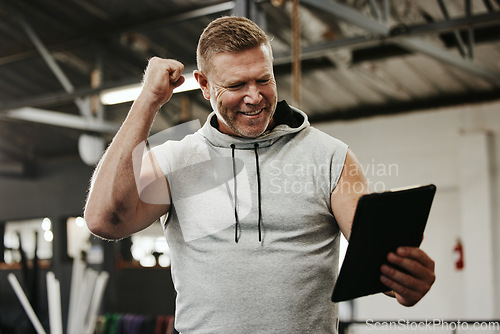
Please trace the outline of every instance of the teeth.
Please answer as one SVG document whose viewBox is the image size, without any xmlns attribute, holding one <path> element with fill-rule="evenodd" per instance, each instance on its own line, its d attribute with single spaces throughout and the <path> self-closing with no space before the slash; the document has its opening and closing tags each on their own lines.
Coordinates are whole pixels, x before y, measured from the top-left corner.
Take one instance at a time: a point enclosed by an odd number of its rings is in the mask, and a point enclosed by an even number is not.
<svg viewBox="0 0 500 334">
<path fill-rule="evenodd" d="M 251 116 L 259 114 L 262 110 L 262 109 L 259 110 L 251 112 L 241 112 L 245 115 Z"/>
</svg>

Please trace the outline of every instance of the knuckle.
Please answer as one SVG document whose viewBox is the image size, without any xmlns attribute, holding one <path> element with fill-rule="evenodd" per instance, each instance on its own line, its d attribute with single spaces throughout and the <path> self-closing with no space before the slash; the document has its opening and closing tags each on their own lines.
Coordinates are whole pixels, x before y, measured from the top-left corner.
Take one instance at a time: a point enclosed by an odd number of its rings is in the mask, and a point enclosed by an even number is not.
<svg viewBox="0 0 500 334">
<path fill-rule="evenodd" d="M 435 283 L 436 279 L 436 275 L 433 273 L 431 276 L 430 285 L 433 285 Z M 429 287 L 430 289 L 430 286 Z"/>
</svg>

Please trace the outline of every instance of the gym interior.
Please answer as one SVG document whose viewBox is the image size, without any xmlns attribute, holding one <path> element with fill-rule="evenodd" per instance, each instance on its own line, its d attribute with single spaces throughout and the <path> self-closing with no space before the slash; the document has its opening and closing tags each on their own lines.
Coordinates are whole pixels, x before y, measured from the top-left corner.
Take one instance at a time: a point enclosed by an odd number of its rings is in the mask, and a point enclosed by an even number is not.
<svg viewBox="0 0 500 334">
<path fill-rule="evenodd" d="M 93 172 L 141 88 L 141 80 L 148 61 L 153 56 L 176 59 L 184 64 L 186 81 L 167 104 L 160 109 L 151 128 L 150 136 L 183 124 L 204 124 L 212 108 L 196 84 L 189 86 L 196 63 L 196 46 L 200 33 L 211 20 L 224 15 L 246 16 L 258 24 L 271 38 L 278 97 L 306 113 L 312 126 L 348 144 L 359 160 L 373 193 L 415 185 L 434 184 L 437 188 L 426 226 L 421 248 L 435 260 L 436 281 L 429 292 L 415 307 L 404 307 L 381 293 L 339 303 L 339 333 L 500 333 L 500 175 L 500 0 L 288 0 L 182 1 L 174 0 L 120 1 L 116 0 L 30 1 L 2 0 L 0 9 L 0 189 L 0 253 L 0 333 L 106 333 L 106 321 L 140 321 L 153 333 L 159 323 L 167 333 L 174 333 L 175 293 L 171 273 L 169 248 L 159 221 L 142 231 L 119 241 L 105 241 L 89 233 L 83 212 Z M 349 243 L 342 239 L 340 266 Z M 303 192 L 292 184 L 287 192 Z"/>
</svg>

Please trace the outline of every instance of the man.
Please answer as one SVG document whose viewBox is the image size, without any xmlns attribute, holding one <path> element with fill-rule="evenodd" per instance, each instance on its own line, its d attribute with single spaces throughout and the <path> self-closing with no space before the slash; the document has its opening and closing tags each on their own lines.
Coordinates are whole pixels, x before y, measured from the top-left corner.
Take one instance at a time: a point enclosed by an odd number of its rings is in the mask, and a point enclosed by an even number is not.
<svg viewBox="0 0 500 334">
<path fill-rule="evenodd" d="M 156 112 L 172 95 L 173 89 L 183 83 L 183 65 L 175 60 L 151 59 L 145 72 L 143 89 L 94 174 L 85 212 L 86 221 L 91 231 L 104 238 L 120 239 L 144 228 L 167 213 L 164 230 L 171 251 L 173 280 L 178 293 L 176 303 L 176 329 L 182 333 L 336 333 L 337 307 L 330 299 L 337 272 L 340 230 L 348 239 L 358 198 L 369 191 L 362 169 L 347 145 L 311 127 L 302 111 L 289 107 L 284 101 L 278 103 L 270 42 L 264 32 L 248 19 L 225 16 L 212 22 L 201 35 L 197 51 L 198 70 L 194 73 L 205 98 L 209 100 L 214 111 L 200 130 L 180 141 L 169 141 L 148 153 L 142 163 L 136 157 L 143 147 Z M 401 304 L 411 306 L 423 297 L 434 282 L 434 263 L 421 249 L 404 247 L 388 255 L 388 264 L 381 268 L 381 281 L 394 291 L 390 294 Z M 396 270 L 396 266 L 403 268 L 407 273 Z"/>
</svg>

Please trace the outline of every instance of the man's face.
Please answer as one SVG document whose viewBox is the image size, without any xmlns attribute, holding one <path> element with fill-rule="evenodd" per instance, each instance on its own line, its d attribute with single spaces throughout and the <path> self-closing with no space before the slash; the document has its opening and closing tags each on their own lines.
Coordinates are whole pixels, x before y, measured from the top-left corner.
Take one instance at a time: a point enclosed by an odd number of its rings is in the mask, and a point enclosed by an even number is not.
<svg viewBox="0 0 500 334">
<path fill-rule="evenodd" d="M 235 136 L 250 138 L 256 138 L 273 126 L 272 118 L 277 105 L 277 89 L 273 71 L 272 56 L 267 47 L 263 45 L 252 49 L 236 53 L 223 52 L 218 54 L 212 59 L 210 72 L 204 83 L 198 79 L 202 88 L 205 98 L 209 99 L 219 121 L 219 130 L 224 133 Z"/>
</svg>

